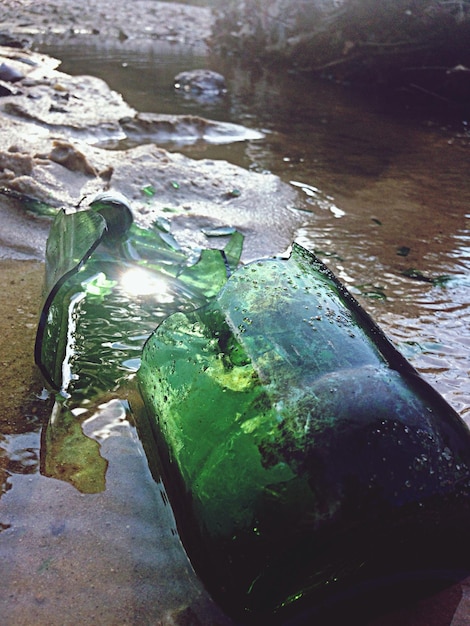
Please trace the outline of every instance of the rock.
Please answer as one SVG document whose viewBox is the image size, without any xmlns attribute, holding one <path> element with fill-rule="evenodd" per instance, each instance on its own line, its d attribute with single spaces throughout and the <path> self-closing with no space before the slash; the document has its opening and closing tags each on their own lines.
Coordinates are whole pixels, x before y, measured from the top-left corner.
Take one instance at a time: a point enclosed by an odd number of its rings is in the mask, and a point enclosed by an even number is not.
<svg viewBox="0 0 470 626">
<path fill-rule="evenodd" d="M 0 185 L 16 193 L 0 197 L 0 218 L 5 204 L 27 209 L 21 198 L 30 198 L 51 207 L 75 208 L 83 198 L 101 192 L 122 192 L 129 198 L 136 221 L 149 227 L 158 216 L 172 214 L 172 228 L 179 244 L 190 250 L 208 245 L 203 231 L 221 226 L 236 228 L 245 235 L 244 260 L 280 253 L 287 249 L 304 219 L 296 210 L 297 191 L 274 175 L 251 172 L 223 161 L 196 160 L 156 147 L 154 141 L 189 144 L 198 142 L 223 143 L 261 138 L 261 133 L 239 125 L 212 121 L 196 116 L 179 116 L 138 113 L 127 104 L 101 80 L 85 76 L 73 77 L 58 71 L 56 61 L 33 53 L 20 52 L 24 56 L 25 78 L 21 83 L 21 94 L 0 98 L 2 121 L 0 128 Z M 103 139 L 126 139 L 141 145 L 129 149 L 105 150 Z M 0 61 L 10 62 L 10 51 L 0 50 Z M 17 254 L 20 244 L 15 239 L 12 244 L 16 251 L 5 254 Z M 149 196 L 144 190 L 149 188 L 155 191 Z M 28 249 L 27 254 L 30 259 L 33 252 Z"/>
<path fill-rule="evenodd" d="M 150 45 L 171 42 L 172 47 L 179 46 L 192 49 L 196 54 L 205 54 L 208 49 L 207 41 L 210 37 L 214 18 L 210 7 L 197 6 L 189 4 L 143 0 L 113 3 L 111 12 L 109 0 L 84 0 L 77 2 L 66 0 L 48 0 L 46 4 L 25 0 L 1 0 L 1 30 L 9 36 L 4 45 L 15 45 L 15 42 L 28 42 L 32 45 L 56 44 L 57 42 L 70 43 L 75 46 L 82 45 L 103 45 L 103 54 L 107 54 L 109 42 L 132 42 L 131 46 Z"/>
<path fill-rule="evenodd" d="M 0 80 L 13 83 L 21 80 L 24 78 L 24 74 L 23 74 L 14 67 L 3 62 L 0 65 Z"/>
<path fill-rule="evenodd" d="M 120 120 L 121 127 L 128 139 L 140 144 L 149 142 L 168 143 L 179 145 L 190 145 L 202 141 L 212 144 L 221 144 L 260 139 L 264 136 L 261 132 L 237 124 L 215 121 L 191 115 L 171 115 L 147 113 L 139 113 L 132 118 L 128 117 Z"/>
<path fill-rule="evenodd" d="M 11 96 L 16 94 L 17 92 L 15 88 L 10 85 L 10 84 L 2 80 L 0 80 L 0 97 Z"/>
<path fill-rule="evenodd" d="M 97 176 L 97 173 L 95 169 L 87 160 L 84 154 L 74 146 L 64 140 L 54 140 L 52 149 L 48 156 L 50 160 L 61 165 L 69 170 L 73 172 L 80 172 L 86 175 Z"/>
<path fill-rule="evenodd" d="M 225 79 L 222 75 L 214 71 L 206 69 L 194 69 L 196 70 L 185 71 L 178 74 L 174 80 L 174 86 L 176 91 L 187 97 L 197 99 L 205 99 L 210 100 L 219 98 L 223 96 L 227 93 L 227 89 Z"/>
<path fill-rule="evenodd" d="M 28 43 L 26 39 L 19 39 L 6 32 L 0 32 L 0 46 L 7 46 L 13 48 L 19 48 L 19 49 L 27 47 Z"/>
</svg>

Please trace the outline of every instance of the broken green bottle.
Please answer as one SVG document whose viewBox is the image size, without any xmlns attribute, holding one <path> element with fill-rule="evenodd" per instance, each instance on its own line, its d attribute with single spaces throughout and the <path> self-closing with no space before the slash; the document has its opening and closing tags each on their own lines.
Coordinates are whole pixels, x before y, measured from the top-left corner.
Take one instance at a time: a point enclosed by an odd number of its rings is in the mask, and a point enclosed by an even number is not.
<svg viewBox="0 0 470 626">
<path fill-rule="evenodd" d="M 319 608 L 355 590 L 385 588 L 392 581 L 456 579 L 470 565 L 467 532 L 470 516 L 470 432 L 455 411 L 422 379 L 327 268 L 306 250 L 294 244 L 289 260 L 273 259 L 251 263 L 237 270 L 212 302 L 194 311 L 174 313 L 161 323 L 144 347 L 138 381 L 158 450 L 164 481 L 187 554 L 212 595 L 235 619 L 255 623 L 276 623 Z"/>
<path fill-rule="evenodd" d="M 35 358 L 46 379 L 67 406 L 129 378 L 127 359 L 136 354 L 134 345 L 115 339 L 130 335 L 140 341 L 164 319 L 145 345 L 138 380 L 158 449 L 163 476 L 187 553 L 212 595 L 234 618 L 258 624 L 310 616 L 342 598 L 403 583 L 408 588 L 418 582 L 455 580 L 469 571 L 470 557 L 466 532 L 470 521 L 470 432 L 457 414 L 411 367 L 326 267 L 308 252 L 295 244 L 290 259 L 254 262 L 230 274 L 239 262 L 243 237 L 235 231 L 223 251 L 203 250 L 197 263 L 189 265 L 185 254 L 163 239 L 158 224 L 146 230 L 135 225 L 126 200 L 107 193 L 93 200 L 88 211 L 56 214 L 47 246 L 45 303 L 38 329 Z M 157 279 L 156 300 L 127 293 L 123 280 L 134 270 L 143 270 L 147 287 Z M 165 283 L 164 302 L 158 292 Z"/>
</svg>

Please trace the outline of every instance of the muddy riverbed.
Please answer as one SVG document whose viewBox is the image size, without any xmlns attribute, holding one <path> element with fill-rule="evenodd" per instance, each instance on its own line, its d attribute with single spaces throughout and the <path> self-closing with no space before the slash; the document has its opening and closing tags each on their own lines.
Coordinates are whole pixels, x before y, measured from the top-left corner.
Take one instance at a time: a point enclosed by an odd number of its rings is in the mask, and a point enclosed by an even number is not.
<svg viewBox="0 0 470 626">
<path fill-rule="evenodd" d="M 410 360 L 466 420 L 470 422 L 469 233 L 470 186 L 467 181 L 470 136 L 465 119 L 429 115 L 359 96 L 342 88 L 257 69 L 241 70 L 231 61 L 212 57 L 204 40 L 210 36 L 211 16 L 205 8 L 141 0 L 131 3 L 94 2 L 3 0 L 0 13 L 7 63 L 21 69 L 29 77 L 20 94 L 2 97 L 0 148 L 2 159 L 1 183 L 55 206 L 71 206 L 108 187 L 126 193 L 138 219 L 143 225 L 172 207 L 172 231 L 186 248 L 208 244 L 200 229 L 208 224 L 237 226 L 246 236 L 245 260 L 283 252 L 293 239 L 315 251 L 334 270 Z M 203 590 L 182 552 L 163 490 L 152 477 L 128 407 L 126 393 L 103 398 L 83 415 L 83 430 L 100 445 L 101 455 L 108 462 L 105 491 L 83 494 L 66 481 L 44 475 L 44 448 L 41 436 L 51 410 L 32 360 L 35 326 L 40 302 L 47 220 L 30 216 L 16 200 L 0 195 L 0 264 L 2 283 L 0 306 L 0 342 L 3 378 L 0 393 L 0 477 L 1 620 L 8 624 L 230 624 Z M 470 602 L 466 582 L 404 610 L 380 618 L 375 624 L 458 626 L 470 623 Z M 176 97 L 171 80 L 178 71 L 203 65 L 222 72 L 228 80 L 227 98 L 203 103 Z M 10 46 L 20 40 L 30 44 L 38 58 Z M 160 114 L 187 116 L 164 121 L 168 134 L 162 138 Z M 137 120 L 137 132 L 131 137 L 122 119 Z M 206 122 L 188 123 L 188 115 L 212 120 L 208 134 Z M 150 201 L 141 190 L 150 185 L 157 192 Z M 23 55 L 37 63 L 36 67 L 17 58 Z M 49 60 L 52 56 L 64 61 L 60 67 Z M 181 142 L 183 131 L 194 135 Z"/>
</svg>

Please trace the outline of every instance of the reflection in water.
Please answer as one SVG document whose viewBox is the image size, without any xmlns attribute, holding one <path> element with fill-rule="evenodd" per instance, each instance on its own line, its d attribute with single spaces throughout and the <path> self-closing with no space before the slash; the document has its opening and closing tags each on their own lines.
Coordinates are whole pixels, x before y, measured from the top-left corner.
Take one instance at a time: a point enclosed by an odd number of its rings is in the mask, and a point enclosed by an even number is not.
<svg viewBox="0 0 470 626">
<path fill-rule="evenodd" d="M 290 184 L 301 189 L 307 197 L 307 203 L 316 208 L 329 211 L 337 218 L 343 217 L 346 213 L 334 204 L 334 198 L 325 194 L 315 186 L 291 180 Z"/>
<path fill-rule="evenodd" d="M 39 433 L 37 431 L 0 436 L 0 495 L 8 491 L 11 487 L 10 477 L 14 474 L 32 474 L 38 471 L 39 465 L 39 458 L 38 454 L 39 446 Z"/>
<path fill-rule="evenodd" d="M 69 410 L 63 401 L 56 400 L 51 417 L 42 432 L 41 451 L 41 473 L 46 476 L 68 482 L 82 493 L 97 493 L 105 490 L 105 478 L 108 462 L 100 455 L 100 447 L 98 443 L 84 434 L 81 423 L 73 412 Z"/>
</svg>

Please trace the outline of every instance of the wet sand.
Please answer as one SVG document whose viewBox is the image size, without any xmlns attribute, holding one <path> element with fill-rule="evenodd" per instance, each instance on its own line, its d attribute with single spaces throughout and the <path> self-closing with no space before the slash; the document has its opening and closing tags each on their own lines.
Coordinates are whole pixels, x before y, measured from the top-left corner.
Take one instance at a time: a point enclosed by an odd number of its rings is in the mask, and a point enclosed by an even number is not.
<svg viewBox="0 0 470 626">
<path fill-rule="evenodd" d="M 2 370 L 2 383 L 0 387 L 0 422 L 3 434 L 14 432 L 17 427 L 17 421 L 26 400 L 38 383 L 39 379 L 33 362 L 33 348 L 41 296 L 44 268 L 43 264 L 37 261 L 21 261 L 10 259 L 0 261 L 0 271 L 2 290 L 2 296 L 0 300 L 0 363 Z"/>
</svg>

